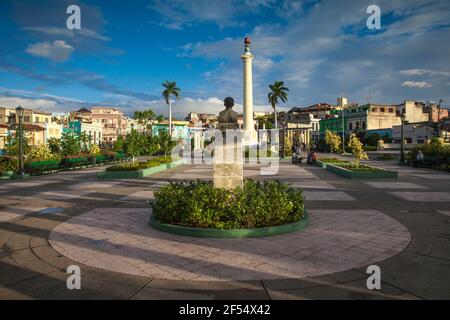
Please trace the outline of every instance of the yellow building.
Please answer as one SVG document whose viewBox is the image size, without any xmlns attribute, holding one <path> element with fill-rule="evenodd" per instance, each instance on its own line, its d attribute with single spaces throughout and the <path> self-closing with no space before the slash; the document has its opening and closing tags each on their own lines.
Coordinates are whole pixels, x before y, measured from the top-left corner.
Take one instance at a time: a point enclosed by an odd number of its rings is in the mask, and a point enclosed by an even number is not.
<svg viewBox="0 0 450 320">
<path fill-rule="evenodd" d="M 23 124 L 24 135 L 29 139 L 30 145 L 38 145 L 46 143 L 49 137 L 54 137 L 61 138 L 61 130 L 59 130 L 52 125 L 52 114 L 38 110 L 24 109 Z M 15 108 L 0 107 L 0 149 L 6 148 L 5 147 L 8 135 L 15 136 L 19 119 Z"/>
</svg>

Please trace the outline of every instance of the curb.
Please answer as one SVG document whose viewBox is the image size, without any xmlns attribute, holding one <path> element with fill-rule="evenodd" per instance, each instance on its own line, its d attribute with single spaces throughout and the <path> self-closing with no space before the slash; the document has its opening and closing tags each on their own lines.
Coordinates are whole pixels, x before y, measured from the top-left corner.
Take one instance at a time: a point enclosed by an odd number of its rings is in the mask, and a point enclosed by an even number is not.
<svg viewBox="0 0 450 320">
<path fill-rule="evenodd" d="M 150 226 L 160 231 L 173 234 L 193 237 L 212 238 L 255 238 L 272 236 L 295 232 L 302 230 L 309 225 L 309 216 L 306 210 L 305 210 L 303 218 L 299 221 L 287 224 L 269 227 L 242 229 L 224 229 L 202 228 L 187 227 L 178 225 L 174 225 L 160 222 L 151 214 L 149 221 Z"/>
</svg>

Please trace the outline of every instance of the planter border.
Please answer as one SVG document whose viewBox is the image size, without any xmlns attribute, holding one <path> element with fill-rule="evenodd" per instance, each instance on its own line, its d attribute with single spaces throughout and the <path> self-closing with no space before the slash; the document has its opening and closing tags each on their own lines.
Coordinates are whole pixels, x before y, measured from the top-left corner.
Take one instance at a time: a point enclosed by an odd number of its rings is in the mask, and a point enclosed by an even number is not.
<svg viewBox="0 0 450 320">
<path fill-rule="evenodd" d="M 336 165 L 341 163 L 335 162 L 324 162 L 319 160 L 321 159 L 317 160 L 316 161 L 316 165 L 322 168 L 326 169 L 327 167 L 327 165 Z M 348 163 L 350 164 L 350 160 Z"/>
<path fill-rule="evenodd" d="M 104 171 L 95 173 L 98 179 L 140 179 L 145 177 L 149 175 L 155 174 L 181 165 L 185 164 L 185 159 L 179 159 L 181 160 L 174 161 L 170 163 L 163 164 L 153 167 L 136 171 Z"/>
<path fill-rule="evenodd" d="M 273 236 L 302 230 L 309 225 L 309 216 L 305 208 L 303 219 L 296 222 L 269 227 L 255 228 L 231 229 L 224 229 L 202 228 L 189 227 L 164 223 L 159 222 L 154 216 L 152 212 L 150 216 L 149 221 L 150 226 L 160 231 L 173 234 L 185 236 L 207 238 L 255 238 Z"/>
<path fill-rule="evenodd" d="M 354 179 L 373 179 L 394 178 L 398 178 L 398 171 L 391 171 L 383 169 L 370 166 L 369 167 L 373 168 L 378 170 L 376 171 L 352 171 L 334 164 L 328 164 L 326 168 L 327 170 L 347 178 Z"/>
</svg>

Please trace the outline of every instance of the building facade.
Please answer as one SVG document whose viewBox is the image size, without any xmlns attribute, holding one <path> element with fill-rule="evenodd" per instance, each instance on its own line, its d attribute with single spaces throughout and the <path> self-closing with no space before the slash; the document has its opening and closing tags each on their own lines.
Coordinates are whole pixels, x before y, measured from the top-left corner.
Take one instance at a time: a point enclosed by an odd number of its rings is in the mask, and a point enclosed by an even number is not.
<svg viewBox="0 0 450 320">
<path fill-rule="evenodd" d="M 98 123 L 85 122 L 80 119 L 73 121 L 69 121 L 68 126 L 67 124 L 66 132 L 71 132 L 79 136 L 83 134 L 87 135 L 88 141 L 88 145 L 96 144 L 99 145 L 103 140 L 103 130 L 102 126 Z"/>
<path fill-rule="evenodd" d="M 102 129 L 102 141 L 109 141 L 113 142 L 117 140 L 118 136 L 126 135 L 128 124 L 128 120 L 119 109 L 112 107 L 92 107 L 91 110 L 91 122 L 101 125 Z"/>
<path fill-rule="evenodd" d="M 172 133 L 174 138 L 179 138 L 186 139 L 190 137 L 189 126 L 189 121 L 184 121 L 174 120 L 176 121 L 172 121 Z M 168 132 L 169 130 L 169 124 L 168 121 L 166 121 L 152 125 L 152 135 L 154 136 L 158 136 L 160 132 L 165 131 L 163 132 Z"/>
</svg>

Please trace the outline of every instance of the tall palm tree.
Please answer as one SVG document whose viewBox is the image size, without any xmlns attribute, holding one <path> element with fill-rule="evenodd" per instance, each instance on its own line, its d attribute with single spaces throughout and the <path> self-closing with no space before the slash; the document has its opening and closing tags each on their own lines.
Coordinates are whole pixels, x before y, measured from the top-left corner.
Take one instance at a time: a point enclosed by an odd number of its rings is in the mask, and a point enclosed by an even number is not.
<svg viewBox="0 0 450 320">
<path fill-rule="evenodd" d="M 279 99 L 280 100 L 285 103 L 288 99 L 288 94 L 286 93 L 290 90 L 286 87 L 284 87 L 284 82 L 282 81 L 275 81 L 273 85 L 269 85 L 270 90 L 271 90 L 268 94 L 268 100 L 274 110 L 275 125 L 275 129 L 277 129 L 277 110 L 276 108 L 279 103 Z"/>
<path fill-rule="evenodd" d="M 170 82 L 166 80 L 167 81 L 163 83 L 164 90 L 162 94 L 165 99 L 166 104 L 169 106 L 169 134 L 171 138 L 172 136 L 172 107 L 171 100 L 172 96 L 176 98 L 177 99 L 179 99 L 180 95 L 181 89 L 177 87 L 176 82 Z"/>
</svg>

